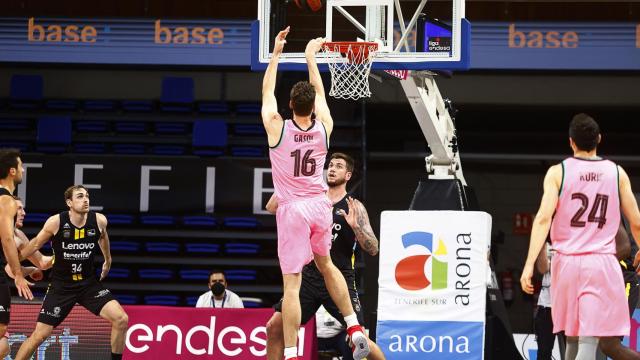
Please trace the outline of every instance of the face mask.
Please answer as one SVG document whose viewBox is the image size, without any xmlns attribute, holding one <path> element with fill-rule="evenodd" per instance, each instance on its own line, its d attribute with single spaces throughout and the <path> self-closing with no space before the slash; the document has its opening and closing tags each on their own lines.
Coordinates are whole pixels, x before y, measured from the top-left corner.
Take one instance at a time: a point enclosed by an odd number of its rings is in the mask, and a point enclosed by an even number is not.
<svg viewBox="0 0 640 360">
<path fill-rule="evenodd" d="M 211 286 L 211 290 L 212 292 L 215 296 L 219 296 L 223 294 L 225 290 L 225 286 L 221 283 L 220 282 L 216 282 Z"/>
</svg>

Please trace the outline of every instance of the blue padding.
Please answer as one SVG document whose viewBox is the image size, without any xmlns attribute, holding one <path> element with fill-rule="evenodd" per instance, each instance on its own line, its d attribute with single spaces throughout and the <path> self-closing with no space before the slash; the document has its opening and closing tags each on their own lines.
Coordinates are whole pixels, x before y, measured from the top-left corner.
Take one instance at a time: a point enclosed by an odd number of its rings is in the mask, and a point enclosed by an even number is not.
<svg viewBox="0 0 640 360">
<path fill-rule="evenodd" d="M 99 120 L 79 120 L 75 122 L 75 128 L 77 132 L 98 133 L 104 133 L 109 131 L 109 125 L 107 121 Z"/>
<path fill-rule="evenodd" d="M 218 253 L 220 249 L 220 248 L 219 244 L 214 244 L 194 243 L 188 243 L 184 246 L 186 246 L 186 252 L 189 253 L 198 253 L 209 254 Z"/>
<path fill-rule="evenodd" d="M 134 216 L 133 215 L 125 214 L 107 214 L 106 216 L 110 225 L 129 225 L 133 224 L 134 220 Z"/>
<path fill-rule="evenodd" d="M 143 225 L 175 225 L 175 221 L 176 222 L 174 217 L 169 215 L 141 215 L 140 220 Z"/>
<path fill-rule="evenodd" d="M 122 109 L 126 111 L 137 112 L 151 112 L 153 109 L 153 102 L 149 100 L 123 100 L 121 103 Z"/>
<path fill-rule="evenodd" d="M 222 150 L 208 149 L 193 149 L 193 154 L 198 156 L 209 157 L 220 156 L 224 155 L 224 151 Z"/>
<path fill-rule="evenodd" d="M 180 270 L 179 273 L 180 278 L 186 280 L 203 280 L 208 281 L 209 277 L 210 270 Z"/>
<path fill-rule="evenodd" d="M 130 269 L 126 268 L 111 268 L 108 275 L 108 278 L 112 278 L 123 279 L 129 278 L 131 276 L 131 272 Z M 100 273 L 101 275 L 101 268 L 97 268 L 98 277 Z"/>
<path fill-rule="evenodd" d="M 110 243 L 110 247 L 111 251 L 130 252 L 138 252 L 140 248 L 140 244 L 138 242 L 128 241 L 111 241 Z"/>
<path fill-rule="evenodd" d="M 142 133 L 146 132 L 146 123 L 142 122 L 128 121 L 119 121 L 115 123 L 115 129 L 116 133 Z"/>
<path fill-rule="evenodd" d="M 175 295 L 149 295 L 144 297 L 144 303 L 148 305 L 158 305 L 175 306 L 179 305 L 180 297 Z"/>
<path fill-rule="evenodd" d="M 177 156 L 184 155 L 185 151 L 186 151 L 184 146 L 178 145 L 153 145 L 151 151 L 154 155 L 156 155 Z"/>
<path fill-rule="evenodd" d="M 225 245 L 225 249 L 226 253 L 231 254 L 257 254 L 260 249 L 260 245 L 256 244 L 244 243 L 229 243 Z"/>
<path fill-rule="evenodd" d="M 261 112 L 261 104 L 259 103 L 240 103 L 236 105 L 236 112 L 242 114 L 260 114 Z"/>
<path fill-rule="evenodd" d="M 224 217 L 223 223 L 225 227 L 234 228 L 246 228 L 251 229 L 259 227 L 261 225 L 259 221 L 255 218 L 251 217 Z"/>
<path fill-rule="evenodd" d="M 217 225 L 217 219 L 211 216 L 184 216 L 182 219 L 183 224 L 186 226 L 197 226 L 212 227 L 216 227 Z"/>
<path fill-rule="evenodd" d="M 189 127 L 187 123 L 177 122 L 157 122 L 153 124 L 155 128 L 155 133 L 160 134 L 185 134 L 189 131 Z"/>
<path fill-rule="evenodd" d="M 46 116 L 38 118 L 37 133 L 37 143 L 45 145 L 69 145 L 71 142 L 71 118 L 67 116 Z"/>
<path fill-rule="evenodd" d="M 257 135 L 261 136 L 266 135 L 266 132 L 263 125 L 261 124 L 235 124 L 234 127 L 234 134 L 239 135 Z"/>
<path fill-rule="evenodd" d="M 244 307 L 247 308 L 260 308 L 264 306 L 263 301 L 261 300 L 256 300 L 242 299 Z"/>
<path fill-rule="evenodd" d="M 44 213 L 38 213 L 28 212 L 25 217 L 24 221 L 25 225 L 27 223 L 38 223 L 38 224 L 46 222 L 46 221 L 50 216 L 50 214 Z"/>
<path fill-rule="evenodd" d="M 139 269 L 138 273 L 140 278 L 145 279 L 166 280 L 173 279 L 174 275 L 172 271 L 167 269 Z"/>
<path fill-rule="evenodd" d="M 106 150 L 105 144 L 101 143 L 78 143 L 74 144 L 74 153 L 91 154 L 104 154 Z"/>
<path fill-rule="evenodd" d="M 29 101 L 41 101 L 43 98 L 43 79 L 41 75 L 14 75 L 11 77 L 10 92 L 10 97 L 12 100 Z"/>
<path fill-rule="evenodd" d="M 192 78 L 188 77 L 164 77 L 162 83 L 161 103 L 168 103 L 189 104 L 194 101 L 194 82 Z"/>
<path fill-rule="evenodd" d="M 151 252 L 174 253 L 179 253 L 180 247 L 178 243 L 166 242 L 146 242 L 145 245 L 146 251 Z"/>
<path fill-rule="evenodd" d="M 198 104 L 198 111 L 202 113 L 217 114 L 225 114 L 229 112 L 229 107 L 227 103 L 223 102 L 202 102 Z"/>
<path fill-rule="evenodd" d="M 138 302 L 138 296 L 134 295 L 124 294 L 113 294 L 121 305 L 136 305 Z"/>
<path fill-rule="evenodd" d="M 67 110 L 72 111 L 77 109 L 78 105 L 77 101 L 75 100 L 60 99 L 57 99 L 53 100 L 47 100 L 45 104 L 46 109 L 57 110 Z"/>
<path fill-rule="evenodd" d="M 141 144 L 113 144 L 112 147 L 114 153 L 119 154 L 130 154 L 137 155 L 144 154 L 146 153 L 146 149 L 145 145 Z"/>
<path fill-rule="evenodd" d="M 14 118 L 16 119 L 9 118 L 0 119 L 0 131 L 26 131 L 31 129 L 31 121 L 28 119 L 24 119 Z"/>
<path fill-rule="evenodd" d="M 84 110 L 87 111 L 115 111 L 116 109 L 116 102 L 111 100 L 86 100 L 84 103 Z"/>
<path fill-rule="evenodd" d="M 44 244 L 41 249 L 48 250 L 46 251 L 52 250 L 52 247 L 51 242 L 48 242 Z"/>
<path fill-rule="evenodd" d="M 186 298 L 186 300 L 187 306 L 194 307 L 197 303 L 199 296 L 190 296 Z"/>
<path fill-rule="evenodd" d="M 194 124 L 192 142 L 193 147 L 217 147 L 219 148 L 227 146 L 227 123 L 223 120 L 196 120 Z"/>
<path fill-rule="evenodd" d="M 227 281 L 231 280 L 232 281 L 252 281 L 256 280 L 257 275 L 257 271 L 255 270 L 225 270 L 224 273 L 227 280 Z"/>
<path fill-rule="evenodd" d="M 264 154 L 264 149 L 265 148 L 261 147 L 236 146 L 235 146 L 231 148 L 231 156 L 240 157 L 263 157 L 265 153 Z"/>
</svg>

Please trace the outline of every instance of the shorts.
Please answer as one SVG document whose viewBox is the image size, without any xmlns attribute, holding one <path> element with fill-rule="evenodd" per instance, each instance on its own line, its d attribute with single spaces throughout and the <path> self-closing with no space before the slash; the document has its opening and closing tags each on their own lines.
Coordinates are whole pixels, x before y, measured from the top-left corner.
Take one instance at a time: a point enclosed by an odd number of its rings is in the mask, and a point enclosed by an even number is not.
<svg viewBox="0 0 640 360">
<path fill-rule="evenodd" d="M 554 334 L 564 330 L 566 336 L 590 336 L 599 337 L 628 335 L 630 330 L 630 317 L 623 278 L 619 263 L 613 254 L 598 254 L 566 255 L 558 253 L 552 260 L 552 274 L 551 289 L 553 329 Z"/>
<path fill-rule="evenodd" d="M 39 322 L 56 327 L 65 319 L 76 303 L 81 305 L 94 314 L 99 316 L 101 310 L 109 301 L 116 300 L 109 290 L 104 287 L 97 279 L 91 279 L 78 283 L 67 283 L 58 281 L 54 281 L 50 283 L 43 301 L 42 307 L 38 319 Z"/>
<path fill-rule="evenodd" d="M 328 312 L 344 326 L 346 327 L 344 317 L 340 312 L 336 304 L 333 302 L 322 277 L 318 271 L 318 277 L 307 276 L 306 271 L 302 277 L 302 281 L 299 295 L 301 308 L 301 324 L 307 323 L 315 314 L 322 304 Z M 361 306 L 357 290 L 355 286 L 355 275 L 343 272 L 347 285 L 352 306 L 360 324 L 364 324 Z M 282 298 L 274 307 L 275 311 L 282 312 Z"/>
<path fill-rule="evenodd" d="M 332 235 L 331 231 L 333 220 L 331 212 L 332 206 L 331 201 L 323 194 L 314 198 L 288 202 L 279 204 L 276 213 L 278 240 L 278 255 L 281 269 L 283 274 L 296 274 L 301 272 L 303 267 L 313 259 L 313 255 L 328 256 L 330 252 Z"/>
<path fill-rule="evenodd" d="M 10 321 L 11 294 L 11 291 L 9 285 L 9 280 L 3 268 L 0 272 L 0 324 L 8 325 Z"/>
</svg>

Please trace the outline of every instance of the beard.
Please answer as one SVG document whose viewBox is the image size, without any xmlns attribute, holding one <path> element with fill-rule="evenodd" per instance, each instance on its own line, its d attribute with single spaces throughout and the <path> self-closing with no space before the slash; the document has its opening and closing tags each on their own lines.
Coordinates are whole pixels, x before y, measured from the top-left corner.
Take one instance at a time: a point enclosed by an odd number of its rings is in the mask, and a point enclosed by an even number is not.
<svg viewBox="0 0 640 360">
<path fill-rule="evenodd" d="M 327 185 L 331 187 L 334 187 L 342 185 L 346 183 L 346 179 L 344 178 L 336 178 L 333 180 L 327 179 Z"/>
<path fill-rule="evenodd" d="M 19 178 L 15 178 L 14 181 L 14 186 L 16 186 L 16 187 L 20 184 L 22 183 L 23 178 L 21 177 Z"/>
</svg>

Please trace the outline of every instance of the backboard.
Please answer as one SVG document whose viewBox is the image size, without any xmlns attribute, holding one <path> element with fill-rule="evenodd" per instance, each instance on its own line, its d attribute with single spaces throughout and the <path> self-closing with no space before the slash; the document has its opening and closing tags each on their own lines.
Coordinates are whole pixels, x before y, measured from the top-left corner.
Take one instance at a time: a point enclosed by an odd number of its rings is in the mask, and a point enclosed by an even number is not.
<svg viewBox="0 0 640 360">
<path fill-rule="evenodd" d="M 265 70 L 269 62 L 276 34 L 287 26 L 291 26 L 284 52 L 280 58 L 279 70 L 306 71 L 304 51 L 307 42 L 312 38 L 323 37 L 328 41 L 376 41 L 379 45 L 372 70 L 465 70 L 469 68 L 471 28 L 469 22 L 464 18 L 465 8 L 465 0 L 352 0 L 323 0 L 323 8 L 315 12 L 299 8 L 293 0 L 258 0 L 258 20 L 252 24 L 252 70 L 259 71 Z M 325 64 L 330 59 L 319 52 L 317 60 L 322 70 L 326 70 Z"/>
</svg>

